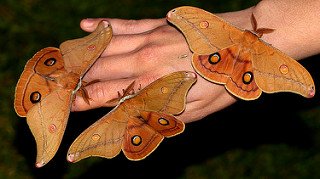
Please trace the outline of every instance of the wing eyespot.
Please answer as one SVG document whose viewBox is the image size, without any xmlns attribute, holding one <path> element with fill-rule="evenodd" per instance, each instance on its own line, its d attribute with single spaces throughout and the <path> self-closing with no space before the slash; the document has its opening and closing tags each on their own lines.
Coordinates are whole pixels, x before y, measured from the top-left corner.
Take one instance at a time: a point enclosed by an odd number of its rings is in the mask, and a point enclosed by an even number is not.
<svg viewBox="0 0 320 179">
<path fill-rule="evenodd" d="M 159 124 L 163 126 L 169 125 L 169 121 L 167 119 L 163 118 L 159 118 L 158 121 Z"/>
<path fill-rule="evenodd" d="M 201 21 L 199 24 L 199 26 L 201 29 L 205 29 L 209 27 L 209 22 L 204 20 L 205 21 Z"/>
<path fill-rule="evenodd" d="M 93 141 L 97 141 L 100 140 L 101 136 L 100 135 L 95 133 L 96 134 L 93 134 L 91 138 Z"/>
<path fill-rule="evenodd" d="M 45 60 L 44 65 L 48 66 L 52 66 L 56 63 L 56 59 L 54 58 L 47 58 L 49 59 Z"/>
<path fill-rule="evenodd" d="M 88 46 L 87 49 L 87 50 L 92 51 L 96 49 L 96 45 L 92 44 Z"/>
<path fill-rule="evenodd" d="M 249 71 L 248 71 L 244 73 L 242 77 L 242 80 L 244 84 L 250 84 L 252 82 L 253 78 L 253 73 Z"/>
<path fill-rule="evenodd" d="M 220 54 L 217 52 L 215 53 L 214 53 L 210 55 L 209 54 L 208 62 L 211 64 L 216 64 L 220 62 L 221 58 Z"/>
<path fill-rule="evenodd" d="M 40 92 L 36 91 L 34 93 L 33 91 L 30 95 L 30 99 L 31 103 L 35 104 L 36 103 L 40 102 L 41 100 L 41 96 Z"/>
<path fill-rule="evenodd" d="M 289 72 L 289 69 L 287 65 L 283 64 L 281 66 L 280 64 L 279 70 L 281 73 L 285 75 L 286 74 Z"/>
<path fill-rule="evenodd" d="M 55 124 L 50 124 L 52 125 L 49 125 L 48 129 L 50 133 L 55 133 L 57 130 L 57 128 Z"/>
<path fill-rule="evenodd" d="M 135 135 L 131 138 L 131 142 L 134 146 L 138 146 L 142 143 L 142 139 L 141 136 L 137 135 Z"/>
</svg>

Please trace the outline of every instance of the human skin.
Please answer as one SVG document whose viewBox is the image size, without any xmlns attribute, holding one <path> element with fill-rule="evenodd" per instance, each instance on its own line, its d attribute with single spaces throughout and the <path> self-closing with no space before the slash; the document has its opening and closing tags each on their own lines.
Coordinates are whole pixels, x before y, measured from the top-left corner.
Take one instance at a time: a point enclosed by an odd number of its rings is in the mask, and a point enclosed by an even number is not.
<svg viewBox="0 0 320 179">
<path fill-rule="evenodd" d="M 115 106 L 106 102 L 119 96 L 116 92 L 124 90 L 132 81 L 136 81 L 135 92 L 139 88 L 143 88 L 155 80 L 163 76 L 172 72 L 184 70 L 189 71 L 194 71 L 191 62 L 192 54 L 184 37 L 179 31 L 167 22 L 165 18 L 160 19 L 127 20 L 121 19 L 97 18 L 95 19 L 85 19 L 81 21 L 80 25 L 82 29 L 88 32 L 92 32 L 96 28 L 99 21 L 104 20 L 106 24 L 110 23 L 113 29 L 114 35 L 109 45 L 101 56 L 84 77 L 83 81 L 90 81 L 99 79 L 100 81 L 85 87 L 91 100 L 89 105 L 80 97 L 76 98 L 71 109 L 74 111 L 81 111 L 106 106 Z M 319 16 L 315 15 L 319 12 L 320 0 L 310 0 L 306 1 L 294 0 L 263 0 L 253 7 L 239 11 L 216 14 L 227 21 L 236 26 L 243 29 L 253 29 L 250 20 L 252 12 L 255 16 L 259 27 L 276 29 L 273 33 L 263 35 L 261 39 L 277 48 L 297 60 L 305 58 L 320 53 L 320 25 Z M 185 111 L 177 117 L 186 123 L 199 120 L 236 102 L 236 98 L 226 91 L 224 86 L 215 84 L 207 81 L 198 75 L 198 79 L 196 83 L 190 90 L 187 96 L 187 103 Z"/>
</svg>

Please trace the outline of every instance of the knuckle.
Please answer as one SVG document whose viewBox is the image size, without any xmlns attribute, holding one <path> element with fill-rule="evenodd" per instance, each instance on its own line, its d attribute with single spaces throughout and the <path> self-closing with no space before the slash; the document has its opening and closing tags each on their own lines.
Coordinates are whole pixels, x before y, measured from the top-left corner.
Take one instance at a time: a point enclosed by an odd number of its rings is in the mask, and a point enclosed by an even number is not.
<svg viewBox="0 0 320 179">
<path fill-rule="evenodd" d="M 142 63 L 148 63 L 153 61 L 156 60 L 156 59 L 159 54 L 160 49 L 161 47 L 159 45 L 155 44 L 148 44 L 136 52 L 136 57 L 138 65 Z"/>
<path fill-rule="evenodd" d="M 152 30 L 145 34 L 146 43 L 147 42 L 151 42 L 158 41 L 163 38 L 164 34 L 167 37 L 171 37 L 173 31 L 171 30 L 173 29 L 166 25 L 162 25 L 164 26 L 160 26 Z"/>
<path fill-rule="evenodd" d="M 102 83 L 96 83 L 91 85 L 87 87 L 86 87 L 88 94 L 89 97 L 94 100 L 99 100 L 99 102 L 103 102 L 104 100 L 105 99 L 106 99 L 108 95 L 107 91 Z"/>
</svg>

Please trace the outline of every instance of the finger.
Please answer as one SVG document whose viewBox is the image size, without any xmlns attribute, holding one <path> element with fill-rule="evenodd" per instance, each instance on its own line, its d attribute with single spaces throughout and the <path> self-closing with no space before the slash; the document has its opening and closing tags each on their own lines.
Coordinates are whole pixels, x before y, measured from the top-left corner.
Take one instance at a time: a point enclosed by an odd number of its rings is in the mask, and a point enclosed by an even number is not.
<svg viewBox="0 0 320 179">
<path fill-rule="evenodd" d="M 127 87 L 124 86 L 131 84 L 129 83 L 133 81 L 133 79 L 123 79 L 115 81 L 109 82 L 111 81 L 99 82 L 95 83 L 91 85 L 85 87 L 86 90 L 88 94 L 89 100 L 89 104 L 85 102 L 85 101 L 82 97 L 77 95 L 73 103 L 71 111 L 82 111 L 97 108 L 102 107 L 106 105 L 108 101 L 118 97 L 118 91 L 120 92 Z"/>
<path fill-rule="evenodd" d="M 143 50 L 135 51 L 130 52 L 112 56 L 100 57 L 84 76 L 84 80 L 88 82 L 99 79 L 100 80 L 112 80 L 124 78 L 130 78 L 140 76 L 145 73 L 157 71 L 158 73 L 179 70 L 193 70 L 192 66 L 187 59 L 177 61 L 177 60 L 181 54 L 185 55 L 189 58 L 191 58 L 191 52 L 185 52 L 185 49 L 173 45 L 169 47 L 163 47 L 148 45 L 144 47 L 143 46 Z"/>
<path fill-rule="evenodd" d="M 171 71 L 176 70 L 194 70 L 188 60 L 191 58 L 191 54 L 187 47 L 182 47 L 178 44 L 173 44 L 173 43 L 169 46 L 164 46 L 152 44 L 147 44 L 142 47 L 137 48 L 140 50 L 134 50 L 127 53 L 123 53 L 115 55 L 100 57 L 95 63 L 88 71 L 84 77 L 84 80 L 89 82 L 90 81 L 98 79 L 103 80 L 111 80 L 123 78 L 127 78 L 139 76 L 144 73 L 157 70 L 155 71 L 167 70 Z M 186 57 L 180 57 L 184 55 Z"/>
<path fill-rule="evenodd" d="M 109 81 L 104 81 L 95 83 L 91 85 L 85 87 L 86 90 L 88 94 L 90 104 L 86 103 L 86 102 L 81 96 L 77 96 L 74 101 L 72 107 L 71 111 L 82 111 L 96 108 L 101 107 L 109 107 L 117 105 L 115 104 L 117 103 L 111 104 L 107 102 L 109 101 L 118 98 L 118 92 L 122 93 L 123 95 L 122 90 L 127 88 L 133 81 L 135 81 L 135 85 L 133 88 L 135 93 L 137 92 L 149 84 L 157 78 L 156 76 L 150 75 L 146 75 L 149 77 L 139 78 L 135 78 L 121 79 Z"/>
<path fill-rule="evenodd" d="M 137 61 L 133 59 L 135 59 L 134 54 L 122 54 L 118 55 L 99 58 L 95 63 L 88 71 L 85 75 L 83 79 L 85 81 L 89 82 L 93 80 L 97 80 L 97 79 L 105 81 L 108 80 L 120 79 L 125 78 L 130 78 L 134 77 L 138 75 L 138 70 L 141 74 L 144 70 L 144 67 L 141 65 L 138 69 L 137 66 Z"/>
<path fill-rule="evenodd" d="M 116 35 L 112 38 L 110 43 L 106 48 L 106 49 L 101 55 L 102 57 L 116 55 L 121 54 L 128 53 L 137 49 L 141 48 L 146 42 L 146 34 L 132 34 L 130 35 L 126 34 L 124 35 Z"/>
<path fill-rule="evenodd" d="M 101 20 L 107 20 L 111 24 L 113 31 L 114 35 L 123 34 L 136 34 L 145 32 L 153 29 L 160 26 L 167 24 L 167 22 L 165 18 L 157 19 L 152 19 L 132 20 L 119 19 L 111 18 L 86 18 L 88 19 L 83 19 L 80 23 L 80 27 L 84 30 L 88 32 L 91 32 L 95 30 L 98 24 Z"/>
</svg>

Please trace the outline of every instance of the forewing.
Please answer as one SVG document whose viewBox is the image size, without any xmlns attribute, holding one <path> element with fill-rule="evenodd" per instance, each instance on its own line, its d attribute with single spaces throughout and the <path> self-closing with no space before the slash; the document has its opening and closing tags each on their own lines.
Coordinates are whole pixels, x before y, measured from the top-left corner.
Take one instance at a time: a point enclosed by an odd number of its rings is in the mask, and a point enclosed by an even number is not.
<svg viewBox="0 0 320 179">
<path fill-rule="evenodd" d="M 109 43 L 112 37 L 112 30 L 111 26 L 105 27 L 101 21 L 98 26 L 94 32 L 85 37 L 66 41 L 61 44 L 60 47 L 65 63 L 65 67 L 68 72 L 72 72 L 81 76 L 81 78 L 84 74 L 93 64 L 105 49 Z"/>
<path fill-rule="evenodd" d="M 69 149 L 67 158 L 69 162 L 77 162 L 83 159 L 91 156 L 95 156 L 107 158 L 112 158 L 119 154 L 123 141 L 128 120 L 128 116 L 121 105 L 111 111 L 103 117 L 90 126 L 78 136 L 72 144 Z"/>
<path fill-rule="evenodd" d="M 185 109 L 186 101 L 186 97 L 188 92 L 191 87 L 196 81 L 196 74 L 192 72 L 182 71 L 174 72 L 156 80 L 140 91 L 133 97 L 129 99 L 125 100 L 127 105 L 135 106 L 136 109 L 147 111 L 155 111 L 170 114 L 176 115 L 181 113 Z"/>
<path fill-rule="evenodd" d="M 204 54 L 211 54 L 212 52 L 216 52 L 221 49 L 226 48 L 234 44 L 233 38 L 231 40 L 231 35 L 236 38 L 241 37 L 242 31 L 231 25 L 227 22 L 211 13 L 196 7 L 183 6 L 174 9 L 168 12 L 167 16 L 167 20 L 180 29 L 185 36 L 191 50 L 195 53 L 203 55 Z"/>
</svg>

